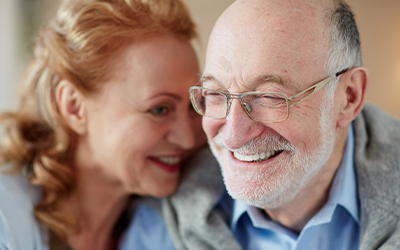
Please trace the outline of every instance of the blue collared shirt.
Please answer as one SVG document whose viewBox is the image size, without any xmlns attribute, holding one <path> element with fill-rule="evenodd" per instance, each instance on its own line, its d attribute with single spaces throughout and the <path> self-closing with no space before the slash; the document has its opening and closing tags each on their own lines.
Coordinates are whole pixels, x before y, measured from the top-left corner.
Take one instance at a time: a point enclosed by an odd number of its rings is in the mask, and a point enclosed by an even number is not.
<svg viewBox="0 0 400 250">
<path fill-rule="evenodd" d="M 305 226 L 299 235 L 298 235 L 274 222 L 260 209 L 245 204 L 239 201 L 234 202 L 232 215 L 231 228 L 235 236 L 244 249 L 253 250 L 259 249 L 278 250 L 331 250 L 344 249 L 353 250 L 358 249 L 359 239 L 359 209 L 356 180 L 353 155 L 354 155 L 354 137 L 351 125 L 342 161 L 339 167 L 332 184 L 327 202 L 322 208 Z"/>
<path fill-rule="evenodd" d="M 140 205 L 136 209 L 132 219 L 128 228 L 121 240 L 120 244 L 118 249 L 123 250 L 153 250 L 157 249 L 170 250 L 175 250 L 172 240 L 167 230 L 165 223 L 157 212 L 149 207 Z"/>
</svg>

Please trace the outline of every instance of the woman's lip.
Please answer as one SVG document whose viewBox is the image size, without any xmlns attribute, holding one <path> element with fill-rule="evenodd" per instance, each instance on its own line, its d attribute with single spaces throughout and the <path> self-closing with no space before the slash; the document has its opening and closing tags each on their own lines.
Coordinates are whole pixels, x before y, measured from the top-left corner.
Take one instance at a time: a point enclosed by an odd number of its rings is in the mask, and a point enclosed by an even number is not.
<svg viewBox="0 0 400 250">
<path fill-rule="evenodd" d="M 181 161 L 180 161 L 177 163 L 172 165 L 168 164 L 165 163 L 161 161 L 156 158 L 152 157 L 149 157 L 149 158 L 155 165 L 164 170 L 170 173 L 176 173 L 180 171 L 181 167 Z"/>
</svg>

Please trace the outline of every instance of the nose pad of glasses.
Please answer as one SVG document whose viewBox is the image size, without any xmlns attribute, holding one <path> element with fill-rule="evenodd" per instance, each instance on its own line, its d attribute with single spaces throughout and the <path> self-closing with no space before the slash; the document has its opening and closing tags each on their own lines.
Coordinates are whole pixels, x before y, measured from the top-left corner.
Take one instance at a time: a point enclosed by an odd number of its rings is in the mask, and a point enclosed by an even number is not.
<svg viewBox="0 0 400 250">
<path fill-rule="evenodd" d="M 247 112 L 251 112 L 252 110 L 251 106 L 249 104 L 245 103 L 243 103 L 245 108 Z"/>
</svg>

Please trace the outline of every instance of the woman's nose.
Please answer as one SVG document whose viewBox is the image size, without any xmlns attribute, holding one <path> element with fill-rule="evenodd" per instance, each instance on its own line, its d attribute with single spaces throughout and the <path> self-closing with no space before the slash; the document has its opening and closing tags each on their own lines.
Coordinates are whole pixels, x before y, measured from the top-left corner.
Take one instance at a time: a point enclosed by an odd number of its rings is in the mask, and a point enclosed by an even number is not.
<svg viewBox="0 0 400 250">
<path fill-rule="evenodd" d="M 191 122 L 189 115 L 183 114 L 179 114 L 181 115 L 178 115 L 176 120 L 172 123 L 171 124 L 171 128 L 170 132 L 168 136 L 168 140 L 172 143 L 178 145 L 184 149 L 190 149 L 194 147 L 195 147 L 196 141 L 194 133 L 194 129 Z"/>
</svg>

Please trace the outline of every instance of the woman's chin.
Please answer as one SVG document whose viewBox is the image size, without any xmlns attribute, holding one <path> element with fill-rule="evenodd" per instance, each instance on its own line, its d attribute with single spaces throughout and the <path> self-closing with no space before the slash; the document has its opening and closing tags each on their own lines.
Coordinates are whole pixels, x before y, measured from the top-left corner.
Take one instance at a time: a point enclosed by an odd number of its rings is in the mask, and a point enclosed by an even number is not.
<svg viewBox="0 0 400 250">
<path fill-rule="evenodd" d="M 177 184 L 173 187 L 159 188 L 150 194 L 148 195 L 151 196 L 152 196 L 156 198 L 163 198 L 173 194 L 176 190 L 177 188 Z"/>
</svg>

